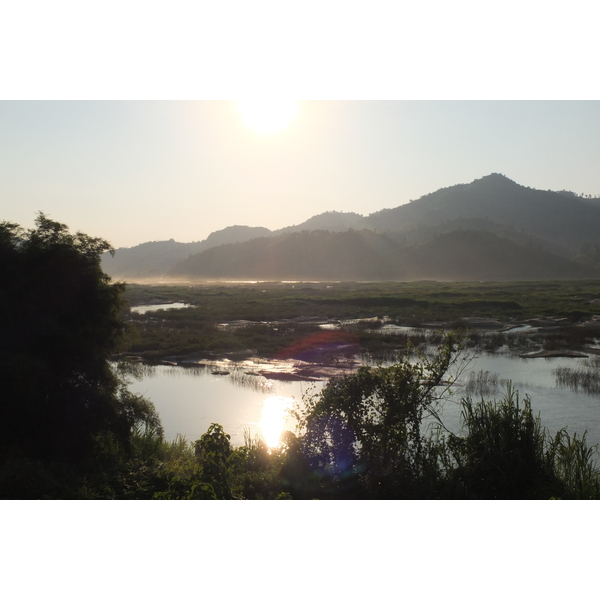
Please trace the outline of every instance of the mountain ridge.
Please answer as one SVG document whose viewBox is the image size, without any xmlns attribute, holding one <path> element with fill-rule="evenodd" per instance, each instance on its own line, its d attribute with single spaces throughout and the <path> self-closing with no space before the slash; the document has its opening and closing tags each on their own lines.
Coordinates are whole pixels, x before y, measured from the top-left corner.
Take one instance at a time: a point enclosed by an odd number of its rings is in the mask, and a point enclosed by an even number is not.
<svg viewBox="0 0 600 600">
<path fill-rule="evenodd" d="M 231 226 L 211 233 L 204 241 L 185 244 L 170 240 L 166 242 L 150 242 L 128 249 L 117 249 L 116 258 L 124 256 L 112 264 L 107 257 L 103 257 L 103 266 L 109 275 L 127 278 L 164 276 L 178 272 L 183 275 L 181 264 L 196 265 L 204 259 L 206 269 L 218 278 L 216 263 L 228 264 L 232 261 L 248 266 L 247 277 L 255 277 L 246 257 L 234 258 L 235 252 L 263 252 L 262 259 L 256 254 L 256 261 L 267 260 L 264 248 L 280 243 L 283 255 L 287 256 L 282 238 L 307 231 L 326 231 L 339 234 L 351 231 L 367 231 L 385 237 L 387 241 L 366 234 L 353 238 L 365 254 L 361 256 L 347 245 L 349 237 L 327 237 L 303 238 L 306 243 L 334 244 L 327 250 L 337 257 L 336 243 L 345 248 L 346 261 L 364 264 L 361 268 L 351 268 L 338 261 L 339 278 L 343 276 L 369 277 L 378 273 L 384 278 L 408 276 L 387 263 L 386 251 L 376 259 L 371 246 L 382 247 L 393 242 L 395 249 L 418 246 L 441 236 L 455 249 L 447 248 L 445 254 L 460 250 L 454 237 L 442 236 L 455 231 L 477 231 L 489 234 L 478 237 L 480 243 L 500 249 L 495 237 L 512 243 L 504 246 L 504 251 L 517 257 L 512 244 L 525 248 L 530 256 L 533 249 L 545 253 L 539 264 L 548 265 L 554 260 L 554 269 L 561 278 L 569 269 L 573 274 L 581 272 L 573 260 L 581 258 L 582 249 L 600 244 L 600 203 L 564 190 L 558 192 L 538 190 L 521 185 L 499 173 L 493 173 L 466 184 L 458 184 L 434 191 L 408 203 L 362 216 L 357 213 L 329 211 L 315 215 L 302 223 L 272 231 L 265 227 Z M 311 269 L 305 268 L 306 278 L 327 271 L 326 267 L 313 264 Z M 288 273 L 296 272 L 295 276 L 282 274 L 282 278 L 298 278 L 298 268 L 291 264 L 295 257 L 289 256 Z M 239 250 L 239 245 L 255 240 L 276 238 L 278 242 L 256 242 Z M 491 261 L 494 273 L 503 273 L 497 262 Z M 568 259 L 571 266 L 567 270 L 563 262 L 554 259 Z M 553 270 L 540 267 L 550 278 Z M 296 260 L 302 255 L 301 248 L 296 248 Z M 512 269 L 513 275 L 521 277 L 519 269 Z M 274 272 L 285 273 L 281 264 Z M 580 261 L 590 267 L 590 258 Z M 449 267 L 459 274 L 465 270 Z M 471 241 L 471 252 L 478 253 Z M 208 252 L 203 259 L 193 258 Z M 382 262 L 377 268 L 374 263 L 375 259 Z M 324 256 L 324 264 L 332 263 Z M 417 264 L 417 254 L 411 259 Z M 279 264 L 279 259 L 267 258 Z M 518 260 L 528 262 L 522 255 Z M 437 252 L 445 253 L 439 246 Z M 440 265 L 446 259 L 442 255 Z"/>
</svg>

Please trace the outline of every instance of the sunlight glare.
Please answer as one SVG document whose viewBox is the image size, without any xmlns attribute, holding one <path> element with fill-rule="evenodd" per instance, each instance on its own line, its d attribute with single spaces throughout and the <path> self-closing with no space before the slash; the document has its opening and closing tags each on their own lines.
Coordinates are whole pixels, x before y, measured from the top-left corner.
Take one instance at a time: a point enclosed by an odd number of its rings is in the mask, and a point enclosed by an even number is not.
<svg viewBox="0 0 600 600">
<path fill-rule="evenodd" d="M 241 114 L 243 120 L 247 126 L 262 134 L 270 134 L 284 129 L 292 120 L 296 115 L 298 111 L 298 105 L 296 101 L 276 100 L 244 100 L 238 102 L 238 108 Z"/>
<path fill-rule="evenodd" d="M 269 447 L 273 448 L 278 446 L 280 442 L 280 437 L 283 432 L 286 425 L 287 417 L 287 410 L 293 402 L 292 398 L 281 396 L 274 396 L 265 399 L 262 411 L 262 418 L 260 424 L 265 442 Z"/>
</svg>

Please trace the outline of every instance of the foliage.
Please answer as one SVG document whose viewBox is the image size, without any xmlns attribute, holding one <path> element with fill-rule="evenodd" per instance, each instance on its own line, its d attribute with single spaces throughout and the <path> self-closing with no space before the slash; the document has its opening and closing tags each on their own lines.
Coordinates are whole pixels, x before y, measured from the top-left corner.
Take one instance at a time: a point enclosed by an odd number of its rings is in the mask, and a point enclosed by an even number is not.
<svg viewBox="0 0 600 600">
<path fill-rule="evenodd" d="M 435 391 L 435 384 L 442 382 L 453 359 L 454 341 L 450 337 L 431 360 L 421 356 L 415 363 L 404 356 L 394 367 L 363 368 L 355 375 L 331 381 L 318 395 L 305 399 L 305 404 L 298 414 L 303 431 L 299 444 L 305 461 L 303 474 L 295 476 L 315 498 L 410 498 L 497 499 L 600 498 L 600 472 L 596 465 L 597 449 L 588 447 L 584 438 L 570 437 L 564 429 L 552 437 L 532 412 L 529 397 L 521 400 L 509 381 L 506 393 L 497 401 L 474 401 L 468 396 L 461 400 L 463 432 L 455 433 L 446 430 L 437 410 L 438 400 L 446 389 Z M 433 420 L 438 427 L 427 430 L 426 425 Z"/>
<path fill-rule="evenodd" d="M 205 434 L 191 446 L 179 439 L 179 451 L 175 460 L 171 459 L 166 461 L 162 468 L 163 473 L 166 477 L 167 489 L 154 494 L 154 499 L 275 499 L 286 496 L 285 482 L 281 475 L 283 465 L 289 462 L 284 448 L 270 449 L 262 439 L 246 436 L 245 446 L 235 449 L 231 447 L 229 435 L 225 433 L 220 425 L 213 423 Z"/>
<path fill-rule="evenodd" d="M 230 460 L 233 450 L 230 443 L 230 436 L 224 432 L 221 426 L 213 423 L 205 434 L 193 444 L 193 449 L 183 439 L 179 439 L 177 444 L 179 448 L 175 460 L 171 460 L 164 470 L 167 475 L 168 488 L 164 491 L 157 491 L 154 495 L 154 499 L 233 499 L 231 487 L 231 469 Z"/>
<path fill-rule="evenodd" d="M 569 435 L 565 428 L 556 434 L 550 445 L 548 452 L 552 465 L 554 474 L 562 484 L 562 489 L 556 495 L 566 499 L 600 499 L 600 472 L 597 466 L 597 447 L 588 447 L 585 433 L 580 437 L 575 434 Z"/>
<path fill-rule="evenodd" d="M 417 497 L 422 493 L 422 474 L 430 467 L 431 453 L 423 433 L 424 420 L 426 416 L 437 418 L 437 405 L 448 390 L 452 382 L 446 380 L 451 366 L 456 360 L 457 339 L 450 333 L 431 359 L 424 356 L 414 362 L 409 355 L 401 357 L 397 364 L 390 367 L 362 367 L 356 374 L 331 380 L 319 395 L 306 398 L 297 415 L 301 427 L 304 431 L 302 445 L 310 466 L 324 477 L 341 484 L 346 480 L 353 493 L 370 498 Z"/>
<path fill-rule="evenodd" d="M 13 223 L 0 223 L 0 315 L 2 335 L 0 339 L 0 379 L 2 383 L 2 398 L 0 404 L 0 462 L 25 461 L 32 465 L 41 460 L 45 467 L 55 462 L 83 469 L 105 469 L 109 461 L 124 460 L 131 452 L 131 432 L 137 425 L 153 428 L 162 436 L 158 415 L 148 401 L 129 392 L 109 363 L 110 355 L 120 348 L 125 328 L 122 318 L 122 296 L 125 285 L 112 283 L 100 268 L 100 255 L 111 248 L 106 241 L 79 233 L 72 234 L 65 225 L 56 222 L 39 213 L 33 229 L 25 231 Z"/>
<path fill-rule="evenodd" d="M 270 500 L 277 499 L 283 494 L 286 487 L 282 473 L 283 468 L 288 459 L 287 447 L 270 448 L 260 436 L 252 436 L 246 432 L 244 446 L 236 450 L 232 456 L 233 471 L 235 482 L 236 497 L 246 499 Z"/>
</svg>

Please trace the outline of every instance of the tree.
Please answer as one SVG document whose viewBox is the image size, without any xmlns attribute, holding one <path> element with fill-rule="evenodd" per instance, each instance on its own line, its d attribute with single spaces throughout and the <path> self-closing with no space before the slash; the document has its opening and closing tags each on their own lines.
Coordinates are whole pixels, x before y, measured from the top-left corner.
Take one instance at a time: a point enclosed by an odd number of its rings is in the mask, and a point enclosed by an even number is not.
<svg viewBox="0 0 600 600">
<path fill-rule="evenodd" d="M 118 349 L 124 335 L 124 324 L 120 316 L 124 284 L 112 282 L 101 270 L 100 259 L 103 252 L 113 250 L 108 242 L 79 232 L 72 234 L 65 225 L 58 223 L 39 213 L 34 228 L 26 231 L 14 223 L 0 222 L 0 459 L 20 458 L 67 462 L 73 464 L 96 458 L 109 449 L 127 450 L 133 427 L 141 422 L 160 429 L 160 423 L 154 407 L 146 400 L 128 392 L 123 381 L 109 364 L 110 355 Z"/>
<path fill-rule="evenodd" d="M 425 497 L 428 492 L 424 489 L 432 472 L 435 476 L 438 461 L 431 444 L 423 432 L 424 418 L 429 416 L 437 419 L 436 405 L 453 382 L 447 380 L 450 367 L 456 359 L 457 340 L 450 333 L 432 358 L 423 357 L 414 362 L 408 354 L 401 358 L 397 364 L 389 367 L 361 367 L 356 374 L 329 381 L 320 394 L 304 400 L 306 405 L 296 415 L 303 430 L 302 442 L 304 453 L 313 472 L 320 472 L 325 486 L 332 495 L 378 498 Z"/>
</svg>

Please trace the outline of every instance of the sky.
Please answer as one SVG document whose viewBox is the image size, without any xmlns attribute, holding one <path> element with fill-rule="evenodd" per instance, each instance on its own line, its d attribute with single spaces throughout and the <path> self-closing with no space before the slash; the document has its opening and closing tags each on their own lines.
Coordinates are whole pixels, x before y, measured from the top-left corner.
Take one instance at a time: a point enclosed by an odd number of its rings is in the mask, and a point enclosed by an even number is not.
<svg viewBox="0 0 600 600">
<path fill-rule="evenodd" d="M 439 188 L 472 181 L 496 171 L 525 186 L 600 195 L 600 101 L 506 101 L 312 100 L 296 102 L 296 113 L 282 130 L 264 133 L 244 119 L 237 102 L 212 100 L 28 101 L 0 101 L 0 219 L 31 227 L 38 210 L 76 230 L 106 239 L 116 247 L 127 247 L 148 241 L 174 239 L 181 242 L 200 241 L 215 231 L 231 225 L 263 226 L 274 229 L 301 223 L 313 215 L 332 210 L 367 214 L 406 203 Z M 268 100 L 256 100 L 257 111 L 274 112 Z"/>
<path fill-rule="evenodd" d="M 501 3 L 423 1 L 399 6 L 379 0 L 363 3 L 326 0 L 282 3 L 270 0 L 197 4 L 174 0 L 166 7 L 127 0 L 105 0 L 101 5 L 27 0 L 7 6 L 0 22 L 0 56 L 4 57 L 0 91 L 0 219 L 31 227 L 38 212 L 122 248 L 154 240 L 200 241 L 212 232 L 233 225 L 265 226 L 272 230 L 300 223 L 318 213 L 335 210 L 366 214 L 400 205 L 435 190 L 499 172 L 525 186 L 600 195 L 600 84 L 596 78 L 597 34 L 593 2 L 571 0 L 568 9 L 546 5 L 542 12 L 535 0 L 505 0 Z M 300 97 L 297 113 L 286 127 L 268 134 L 253 129 L 243 118 L 234 99 L 249 99 L 262 103 Z"/>
</svg>

